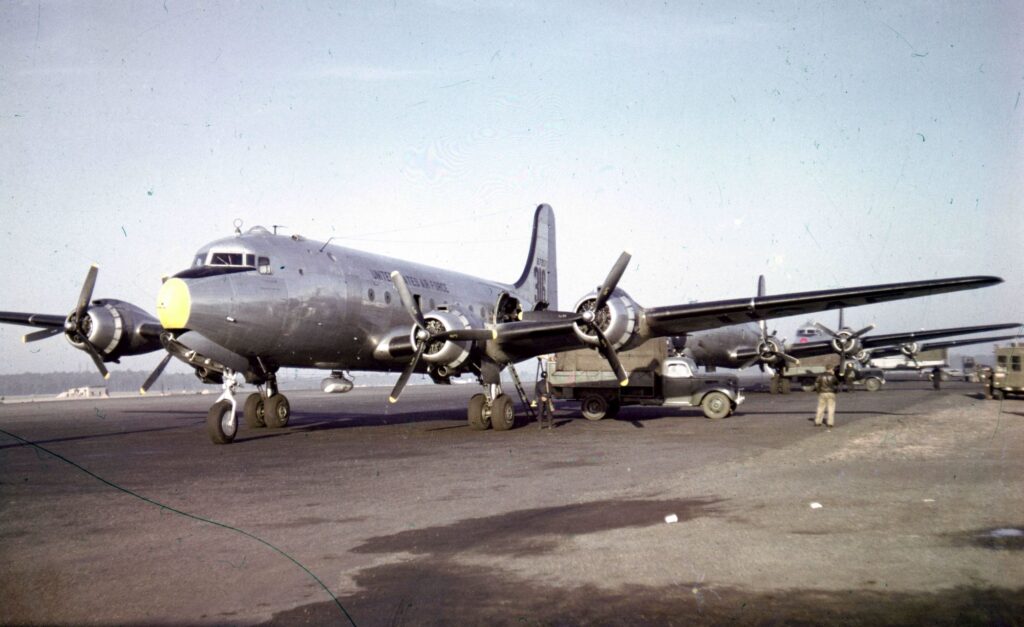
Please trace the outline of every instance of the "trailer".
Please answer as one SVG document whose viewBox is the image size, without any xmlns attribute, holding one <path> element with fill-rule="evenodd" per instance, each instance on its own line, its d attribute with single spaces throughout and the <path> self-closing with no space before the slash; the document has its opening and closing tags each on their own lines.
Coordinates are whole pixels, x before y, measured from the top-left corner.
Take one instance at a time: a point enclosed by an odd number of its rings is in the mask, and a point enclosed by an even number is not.
<svg viewBox="0 0 1024 627">
<path fill-rule="evenodd" d="M 663 338 L 655 338 L 629 351 L 617 353 L 628 376 L 627 385 L 620 385 L 607 362 L 595 349 L 583 349 L 557 353 L 548 366 L 548 379 L 553 398 L 580 402 L 582 416 L 592 420 L 614 417 L 622 406 L 633 405 L 676 407 L 700 407 L 708 419 L 720 419 L 732 414 L 744 400 L 735 375 L 715 374 L 699 375 L 692 361 L 686 358 L 673 356 L 669 343 Z"/>
</svg>

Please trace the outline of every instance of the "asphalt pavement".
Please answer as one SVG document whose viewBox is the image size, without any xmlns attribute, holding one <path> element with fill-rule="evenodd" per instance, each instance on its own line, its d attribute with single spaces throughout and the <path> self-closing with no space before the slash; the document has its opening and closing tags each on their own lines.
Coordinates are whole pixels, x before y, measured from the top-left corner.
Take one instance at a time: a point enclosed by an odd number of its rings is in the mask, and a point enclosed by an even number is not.
<svg viewBox="0 0 1024 627">
<path fill-rule="evenodd" d="M 387 405 L 387 389 L 358 388 L 345 395 L 288 392 L 294 414 L 288 428 L 241 430 L 234 444 L 216 447 L 207 440 L 204 415 L 215 397 L 201 395 L 1 404 L 0 414 L 0 624 L 354 624 L 360 625 L 543 624 L 1020 624 L 1024 613 L 1024 400 L 984 401 L 976 384 L 948 383 L 938 392 L 918 380 L 890 382 L 882 391 L 839 394 L 836 428 L 813 427 L 814 394 L 775 396 L 751 391 L 735 416 L 712 422 L 696 410 L 624 408 L 617 419 L 590 423 L 563 402 L 551 431 L 529 424 L 508 432 L 474 432 L 465 423 L 465 404 L 478 386 L 409 386 L 397 405 Z"/>
</svg>

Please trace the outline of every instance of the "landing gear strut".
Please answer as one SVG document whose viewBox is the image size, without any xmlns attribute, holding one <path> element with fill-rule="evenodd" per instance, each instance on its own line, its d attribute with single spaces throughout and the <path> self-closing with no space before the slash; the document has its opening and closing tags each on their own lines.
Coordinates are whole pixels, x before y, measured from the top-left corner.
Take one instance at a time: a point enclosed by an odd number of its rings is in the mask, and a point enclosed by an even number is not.
<svg viewBox="0 0 1024 627">
<path fill-rule="evenodd" d="M 207 418 L 207 431 L 214 444 L 227 444 L 233 441 L 237 433 L 238 425 L 236 414 L 236 404 L 234 393 L 238 384 L 235 378 L 235 373 L 229 369 L 225 369 L 223 375 L 223 392 L 210 409 Z"/>
</svg>

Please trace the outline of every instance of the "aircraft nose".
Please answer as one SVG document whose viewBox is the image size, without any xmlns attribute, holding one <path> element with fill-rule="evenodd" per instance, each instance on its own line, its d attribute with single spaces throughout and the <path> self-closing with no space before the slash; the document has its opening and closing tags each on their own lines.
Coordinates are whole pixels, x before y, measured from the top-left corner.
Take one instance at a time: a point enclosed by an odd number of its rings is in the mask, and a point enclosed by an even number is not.
<svg viewBox="0 0 1024 627">
<path fill-rule="evenodd" d="M 185 329 L 191 313 L 191 296 L 188 286 L 184 280 L 177 278 L 169 278 L 162 286 L 158 294 L 157 315 L 163 327 L 167 329 Z"/>
</svg>

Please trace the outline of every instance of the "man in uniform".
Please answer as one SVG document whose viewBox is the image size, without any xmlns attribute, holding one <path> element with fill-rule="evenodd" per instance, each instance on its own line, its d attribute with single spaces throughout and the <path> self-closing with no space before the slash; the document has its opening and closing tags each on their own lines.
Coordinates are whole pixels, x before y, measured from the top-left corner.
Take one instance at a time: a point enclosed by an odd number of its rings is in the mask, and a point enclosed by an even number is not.
<svg viewBox="0 0 1024 627">
<path fill-rule="evenodd" d="M 821 426 L 824 412 L 825 413 L 827 409 L 827 427 L 831 429 L 834 425 L 834 420 L 836 401 L 836 392 L 839 383 L 838 374 L 839 369 L 837 366 L 834 371 L 830 370 L 826 370 L 816 379 L 814 387 L 818 395 L 818 402 L 816 416 L 814 422 L 815 426 Z"/>
<path fill-rule="evenodd" d="M 538 420 L 540 428 L 553 428 L 553 403 L 551 399 L 550 386 L 547 377 L 547 373 L 542 371 L 535 387 L 536 398 L 535 402 L 538 410 Z M 545 418 L 547 423 L 545 426 Z"/>
<path fill-rule="evenodd" d="M 993 398 L 994 377 L 994 372 L 992 368 L 985 365 L 981 370 L 981 378 L 983 385 L 983 393 L 985 399 L 990 400 Z"/>
<path fill-rule="evenodd" d="M 931 375 L 933 387 L 935 390 L 939 390 L 941 386 L 941 382 L 942 372 L 941 368 L 935 367 L 932 371 Z"/>
</svg>

